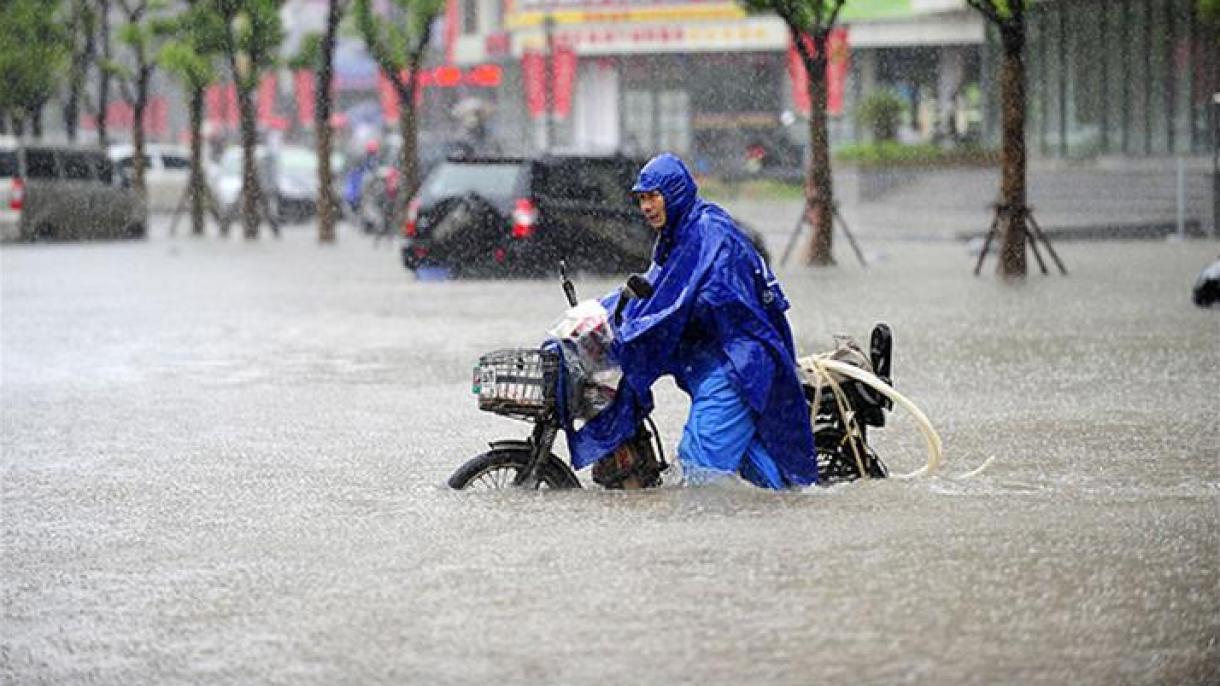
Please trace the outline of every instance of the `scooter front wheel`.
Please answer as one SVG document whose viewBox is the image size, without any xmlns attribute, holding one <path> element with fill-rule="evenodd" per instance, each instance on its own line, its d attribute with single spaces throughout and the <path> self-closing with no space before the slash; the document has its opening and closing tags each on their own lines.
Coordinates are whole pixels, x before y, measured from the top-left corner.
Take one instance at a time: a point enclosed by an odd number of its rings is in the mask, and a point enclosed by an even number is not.
<svg viewBox="0 0 1220 686">
<path fill-rule="evenodd" d="M 455 471 L 448 481 L 450 487 L 457 490 L 496 490 L 512 488 L 516 477 L 528 465 L 530 454 L 526 448 L 497 448 L 473 457 Z M 580 484 L 574 475 L 558 457 L 549 453 L 539 468 L 539 488 L 561 489 L 566 488 L 580 488 Z"/>
</svg>

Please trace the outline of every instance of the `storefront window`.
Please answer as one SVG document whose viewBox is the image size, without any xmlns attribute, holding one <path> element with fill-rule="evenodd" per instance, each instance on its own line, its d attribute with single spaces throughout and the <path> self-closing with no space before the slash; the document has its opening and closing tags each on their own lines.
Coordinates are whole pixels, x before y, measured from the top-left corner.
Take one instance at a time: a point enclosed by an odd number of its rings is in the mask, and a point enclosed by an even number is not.
<svg viewBox="0 0 1220 686">
<path fill-rule="evenodd" d="M 1081 157 L 1108 153 L 1141 156 L 1198 153 L 1211 150 L 1207 106 L 1212 93 L 1220 89 L 1220 52 L 1215 51 L 1216 29 L 1203 24 L 1195 14 L 1193 0 L 1062 0 L 1032 4 L 1028 23 L 1027 62 L 1028 104 L 1027 132 L 1031 148 L 1044 155 Z M 999 39 L 995 30 L 988 30 L 986 59 L 999 61 Z"/>
<path fill-rule="evenodd" d="M 689 152 L 691 135 L 690 119 L 689 94 L 681 89 L 658 92 L 658 143 L 660 149 L 674 152 L 681 155 Z"/>
<path fill-rule="evenodd" d="M 1194 151 L 1211 153 L 1220 142 L 1216 140 L 1217 128 L 1220 124 L 1215 122 L 1215 117 L 1220 116 L 1220 109 L 1213 105 L 1213 94 L 1220 93 L 1220 52 L 1215 49 L 1216 44 L 1220 44 L 1220 27 L 1208 25 L 1196 16 L 1195 23 L 1193 107 L 1191 109 L 1194 119 L 1192 129 L 1195 135 Z"/>
<path fill-rule="evenodd" d="M 479 30 L 479 0 L 461 0 L 462 34 L 467 35 L 476 34 Z"/>
<path fill-rule="evenodd" d="M 1170 53 L 1173 38 L 1172 25 L 1169 21 L 1172 12 L 1171 3 L 1167 2 L 1150 3 L 1146 5 L 1147 21 L 1146 26 L 1149 50 L 1149 130 L 1150 138 L 1148 147 L 1151 154 L 1165 154 L 1170 151 L 1169 138 L 1170 116 L 1169 110 L 1173 84 L 1173 76 L 1170 66 Z"/>
<path fill-rule="evenodd" d="M 624 146 L 629 153 L 636 154 L 642 154 L 653 149 L 653 94 L 649 91 L 631 90 L 624 93 L 623 102 L 622 122 L 624 138 Z"/>
<path fill-rule="evenodd" d="M 1130 85 L 1128 81 L 1129 53 L 1127 48 L 1128 32 L 1124 23 L 1122 9 L 1115 4 L 1106 3 L 1098 23 L 1104 31 L 1101 43 L 1102 56 L 1098 63 L 1104 74 L 1104 118 L 1105 126 L 1103 133 L 1106 143 L 1105 152 L 1120 152 L 1125 150 L 1126 137 L 1125 133 L 1128 114 L 1127 102 Z"/>
<path fill-rule="evenodd" d="M 1101 52 L 1097 27 L 1104 22 L 1103 8 L 1095 2 L 1080 6 L 1079 11 L 1068 13 L 1063 23 L 1066 27 L 1065 44 L 1068 66 L 1065 73 L 1068 108 L 1067 146 L 1072 156 L 1086 156 L 1100 153 L 1102 144 L 1101 125 L 1103 104 L 1102 89 L 1104 85 L 1098 67 L 1098 56 Z"/>
<path fill-rule="evenodd" d="M 1192 61 L 1192 24 L 1190 0 L 1174 0 L 1172 10 L 1174 35 L 1170 57 L 1172 64 L 1173 91 L 1172 110 L 1173 152 L 1181 154 L 1191 152 L 1192 141 L 1191 120 L 1191 99 L 1194 68 Z"/>
</svg>

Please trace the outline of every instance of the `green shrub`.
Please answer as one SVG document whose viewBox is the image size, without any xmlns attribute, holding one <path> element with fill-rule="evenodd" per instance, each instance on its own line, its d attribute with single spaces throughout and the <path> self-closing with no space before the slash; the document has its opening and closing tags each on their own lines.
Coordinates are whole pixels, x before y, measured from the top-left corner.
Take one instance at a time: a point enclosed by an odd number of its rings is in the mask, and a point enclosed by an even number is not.
<svg viewBox="0 0 1220 686">
<path fill-rule="evenodd" d="M 942 148 L 932 143 L 910 144 L 902 144 L 895 141 L 856 143 L 844 145 L 836 149 L 833 157 L 838 161 L 855 163 L 863 166 L 909 166 L 963 164 L 994 164 L 998 162 L 998 152 L 976 146 L 961 146 L 950 148 Z"/>
<path fill-rule="evenodd" d="M 896 139 L 898 130 L 905 106 L 903 100 L 891 90 L 878 90 L 863 98 L 857 106 L 855 112 L 856 122 L 861 129 L 868 131 L 874 141 L 892 141 Z"/>
</svg>

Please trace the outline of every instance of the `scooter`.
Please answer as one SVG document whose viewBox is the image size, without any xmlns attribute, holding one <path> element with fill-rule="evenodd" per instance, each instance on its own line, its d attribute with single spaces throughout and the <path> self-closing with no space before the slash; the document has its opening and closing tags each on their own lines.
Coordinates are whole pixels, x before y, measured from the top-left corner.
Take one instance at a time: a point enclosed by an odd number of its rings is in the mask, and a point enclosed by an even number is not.
<svg viewBox="0 0 1220 686">
<path fill-rule="evenodd" d="M 595 301 L 578 302 L 573 284 L 560 263 L 561 284 L 570 308 L 568 319 L 577 323 L 541 347 L 500 349 L 482 355 L 473 369 L 472 392 L 477 396 L 479 409 L 534 424 L 528 438 L 490 441 L 488 450 L 469 459 L 454 472 L 447 484 L 454 489 L 579 488 L 583 485 L 570 465 L 552 452 L 553 443 L 565 424 L 560 407 L 571 413 L 589 415 L 612 398 L 616 379 L 612 369 L 595 369 L 606 352 L 626 302 L 652 295 L 652 286 L 644 277 L 633 274 L 622 288 L 613 316 Z M 892 399 L 862 380 L 831 371 L 854 365 L 891 387 L 892 333 L 886 324 L 878 324 L 872 331 L 868 354 L 845 338 L 832 353 L 816 357 L 801 366 L 805 396 L 813 409 L 814 438 L 821 486 L 864 478 L 885 478 L 890 472 L 867 442 L 867 427 L 884 427 L 886 412 L 893 408 Z M 649 488 L 659 486 L 669 467 L 656 424 L 648 417 L 641 422 L 631 440 L 593 466 L 593 480 L 607 488 Z M 609 379 L 598 374 L 610 370 Z"/>
</svg>

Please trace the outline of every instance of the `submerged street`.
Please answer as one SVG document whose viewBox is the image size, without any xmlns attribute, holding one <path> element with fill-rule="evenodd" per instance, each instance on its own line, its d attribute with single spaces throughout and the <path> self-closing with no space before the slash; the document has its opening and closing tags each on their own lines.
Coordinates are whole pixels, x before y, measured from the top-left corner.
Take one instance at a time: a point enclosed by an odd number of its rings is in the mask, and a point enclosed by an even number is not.
<svg viewBox="0 0 1220 686">
<path fill-rule="evenodd" d="M 1220 317 L 1190 304 L 1190 283 L 1217 250 L 1215 241 L 1065 242 L 1055 245 L 1071 272 L 1001 283 L 990 260 L 980 278 L 963 243 L 945 241 L 864 241 L 872 266 L 862 269 L 837 235 L 838 267 L 814 271 L 790 263 L 778 273 L 794 306 L 789 315 L 802 353 L 828 350 L 837 332 L 865 341 L 875 321 L 894 327 L 894 384 L 928 415 L 944 442 L 945 462 L 937 474 L 778 494 L 742 487 L 684 488 L 672 474 L 660 491 L 462 493 L 444 487 L 450 473 L 496 438 L 526 438 L 530 426 L 479 412 L 470 390 L 471 366 L 486 350 L 537 344 L 565 306 L 558 280 L 419 282 L 402 269 L 395 249 L 348 231 L 335 246 L 319 247 L 309 227 L 252 243 L 172 236 L 157 225 L 148 241 L 0 247 L 0 683 L 467 684 L 1213 684 L 1220 674 Z M 872 440 L 895 474 L 915 471 L 926 459 L 912 420 L 898 413 Z M 668 452 L 675 451 L 686 409 L 684 396 L 666 381 L 657 391 L 657 418 Z M 576 276 L 581 296 L 601 296 L 620 280 Z M 782 253 L 787 227 L 767 234 L 773 256 Z"/>
</svg>

